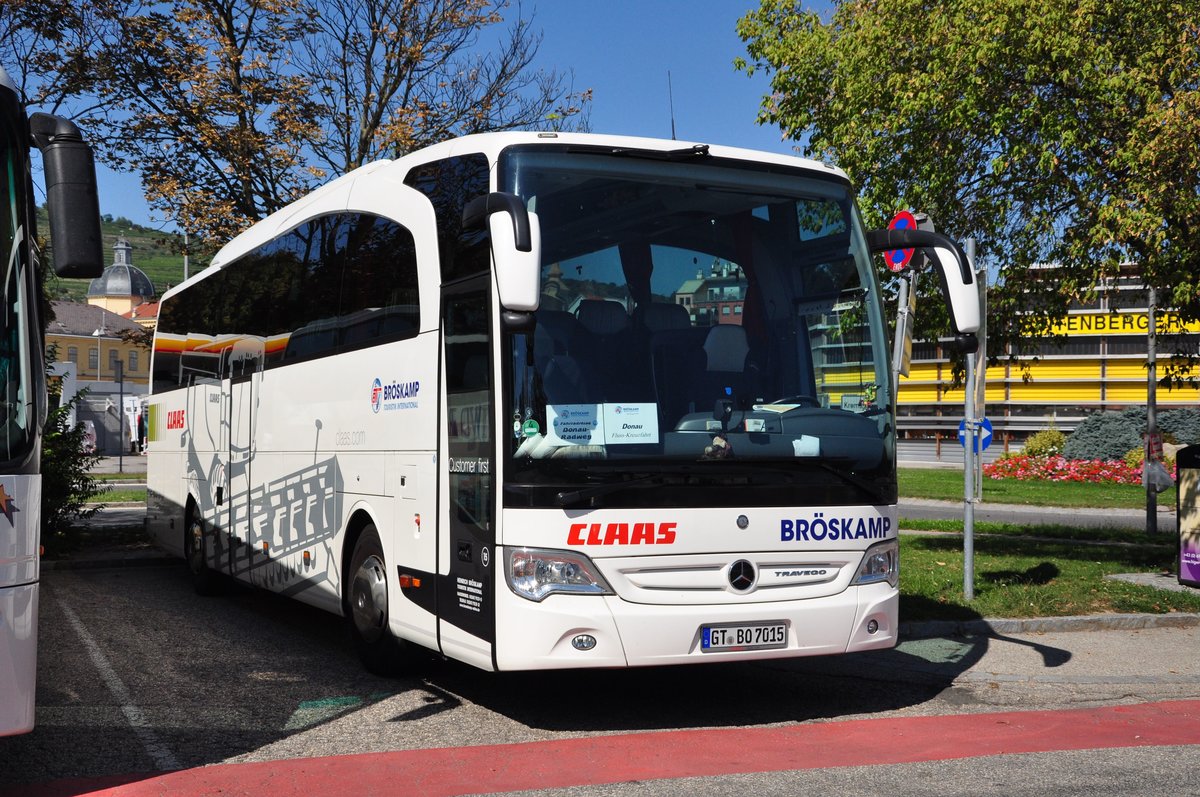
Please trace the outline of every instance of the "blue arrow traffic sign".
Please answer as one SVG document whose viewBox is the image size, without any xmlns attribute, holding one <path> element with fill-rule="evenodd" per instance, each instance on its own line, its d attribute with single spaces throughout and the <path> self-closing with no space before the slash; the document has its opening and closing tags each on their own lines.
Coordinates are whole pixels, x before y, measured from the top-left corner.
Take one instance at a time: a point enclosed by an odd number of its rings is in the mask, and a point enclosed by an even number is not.
<svg viewBox="0 0 1200 797">
<path fill-rule="evenodd" d="M 977 421 L 980 428 L 978 439 L 975 448 L 976 452 L 987 449 L 991 443 L 993 432 L 993 428 L 991 422 L 986 418 L 982 418 Z M 965 448 L 966 444 L 966 422 L 964 418 L 960 423 L 958 430 L 958 439 L 961 445 Z"/>
</svg>

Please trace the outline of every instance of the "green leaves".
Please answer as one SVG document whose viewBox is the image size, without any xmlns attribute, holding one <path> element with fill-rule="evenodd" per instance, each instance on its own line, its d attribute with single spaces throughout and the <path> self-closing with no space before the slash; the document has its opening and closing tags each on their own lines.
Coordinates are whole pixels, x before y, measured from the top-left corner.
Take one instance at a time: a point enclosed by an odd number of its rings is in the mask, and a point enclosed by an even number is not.
<svg viewBox="0 0 1200 797">
<path fill-rule="evenodd" d="M 11 0 L 0 6 L 0 61 L 19 69 L 20 82 L 35 103 L 49 110 L 65 102 L 109 166 L 139 173 L 150 204 L 200 240 L 223 241 L 329 178 L 380 158 L 396 156 L 455 135 L 549 124 L 556 129 L 585 126 L 591 92 L 574 90 L 565 74 L 531 68 L 541 39 L 514 7 L 507 33 L 489 34 L 490 48 L 479 46 L 482 30 L 503 22 L 504 0 L 180 0 L 174 3 Z"/>
<path fill-rule="evenodd" d="M 1200 258 L 1200 18 L 1171 0 L 1050 0 L 1033 8 L 1023 0 L 889 0 L 845 0 L 826 22 L 791 0 L 765 0 L 737 24 L 750 56 L 739 68 L 769 73 L 773 92 L 762 100 L 759 119 L 806 143 L 808 154 L 832 158 L 856 181 L 867 222 L 881 224 L 901 206 L 929 212 L 941 230 L 960 238 L 975 237 L 982 257 L 1000 271 L 1001 285 L 992 293 L 989 332 L 992 355 L 1021 342 L 1015 309 L 1026 303 L 1053 313 L 1123 262 L 1133 262 L 1144 277 L 1162 288 L 1173 286 L 1178 311 L 1190 318 L 1200 317 L 1200 301 L 1190 286 Z M 1060 265 L 1055 281 L 1032 268 L 1048 261 Z M 941 332 L 923 315 L 926 336 Z"/>
</svg>

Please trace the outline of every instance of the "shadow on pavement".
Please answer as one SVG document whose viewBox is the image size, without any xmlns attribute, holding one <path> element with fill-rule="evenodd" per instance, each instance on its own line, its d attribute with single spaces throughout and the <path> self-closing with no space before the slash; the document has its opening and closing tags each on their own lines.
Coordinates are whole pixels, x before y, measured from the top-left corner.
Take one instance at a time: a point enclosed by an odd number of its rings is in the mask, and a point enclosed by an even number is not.
<svg viewBox="0 0 1200 797">
<path fill-rule="evenodd" d="M 46 573 L 43 590 L 37 727 L 31 735 L 0 740 L 0 793 L 59 795 L 79 793 L 79 778 L 104 778 L 109 786 L 154 775 L 122 775 L 153 769 L 147 738 L 168 752 L 177 766 L 187 768 L 237 759 L 311 732 L 294 744 L 319 756 L 329 751 L 312 740 L 344 731 L 335 724 L 352 717 L 353 734 L 345 744 L 369 750 L 368 741 L 437 746 L 492 742 L 498 737 L 476 728 L 480 717 L 494 716 L 503 741 L 545 740 L 547 732 L 581 734 L 767 725 L 878 714 L 920 705 L 950 690 L 958 677 L 986 656 L 992 637 L 947 637 L 903 640 L 897 649 L 863 654 L 684 667 L 493 674 L 455 663 L 431 659 L 409 677 L 379 678 L 364 671 L 354 655 L 340 618 L 281 597 L 232 585 L 214 599 L 193 595 L 182 563 L 159 567 Z M 93 646 L 102 653 L 145 723 L 136 728 L 84 649 Z M 1071 656 L 1065 651 L 1035 644 L 1047 667 L 1059 666 Z M 86 628 L 91 641 L 81 640 L 79 626 Z"/>
</svg>

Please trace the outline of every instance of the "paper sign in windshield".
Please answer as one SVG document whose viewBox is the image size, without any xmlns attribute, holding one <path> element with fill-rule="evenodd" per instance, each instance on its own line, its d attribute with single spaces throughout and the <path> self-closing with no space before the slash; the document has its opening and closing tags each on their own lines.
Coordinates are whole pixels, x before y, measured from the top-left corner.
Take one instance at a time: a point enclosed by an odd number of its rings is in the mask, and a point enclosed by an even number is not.
<svg viewBox="0 0 1200 797">
<path fill-rule="evenodd" d="M 604 411 L 604 437 L 606 444 L 652 444 L 658 442 L 658 420 L 657 407 L 654 403 L 644 404 L 629 404 L 607 403 L 603 405 Z"/>
<path fill-rule="evenodd" d="M 657 404 L 629 404 L 607 403 L 594 404 L 547 405 L 547 442 L 552 445 L 609 445 L 657 443 L 659 438 Z"/>
<path fill-rule="evenodd" d="M 601 420 L 602 404 L 570 404 L 568 405 L 547 405 L 547 439 L 551 444 L 564 445 L 600 445 L 604 444 L 603 426 Z"/>
</svg>

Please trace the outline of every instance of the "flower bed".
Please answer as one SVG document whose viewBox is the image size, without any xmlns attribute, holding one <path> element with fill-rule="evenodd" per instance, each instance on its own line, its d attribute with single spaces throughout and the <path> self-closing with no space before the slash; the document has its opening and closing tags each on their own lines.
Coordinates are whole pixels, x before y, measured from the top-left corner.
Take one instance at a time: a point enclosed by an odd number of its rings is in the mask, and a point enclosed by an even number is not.
<svg viewBox="0 0 1200 797">
<path fill-rule="evenodd" d="M 1142 468 L 1140 463 L 1135 466 L 1119 460 L 1104 461 L 1100 460 L 1070 460 L 1060 456 L 1038 457 L 1023 455 L 1014 455 L 1004 457 L 984 466 L 984 475 L 993 479 L 1037 480 L 1129 484 L 1142 484 Z"/>
</svg>

